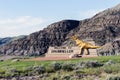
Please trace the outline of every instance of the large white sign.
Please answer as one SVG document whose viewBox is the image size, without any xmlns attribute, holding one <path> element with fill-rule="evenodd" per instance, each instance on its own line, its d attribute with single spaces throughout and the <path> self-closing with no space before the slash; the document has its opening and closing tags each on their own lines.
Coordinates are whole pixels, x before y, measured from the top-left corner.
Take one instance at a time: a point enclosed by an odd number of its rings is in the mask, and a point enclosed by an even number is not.
<svg viewBox="0 0 120 80">
<path fill-rule="evenodd" d="M 79 54 L 80 52 L 80 51 L 79 47 L 71 47 L 65 46 L 61 46 L 59 47 L 49 47 L 48 52 L 48 54 L 74 54 L 72 53 L 76 54 Z"/>
</svg>

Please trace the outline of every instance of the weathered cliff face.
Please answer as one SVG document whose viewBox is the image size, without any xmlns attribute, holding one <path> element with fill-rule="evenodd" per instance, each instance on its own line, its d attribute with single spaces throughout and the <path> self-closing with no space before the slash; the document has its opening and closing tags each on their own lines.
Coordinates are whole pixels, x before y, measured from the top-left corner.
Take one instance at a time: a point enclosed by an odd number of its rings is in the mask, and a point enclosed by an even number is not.
<svg viewBox="0 0 120 80">
<path fill-rule="evenodd" d="M 5 38 L 0 38 L 0 45 L 3 45 L 9 42 L 9 40 L 10 42 L 12 38 L 11 37 L 7 37 Z"/>
<path fill-rule="evenodd" d="M 75 44 L 74 42 L 70 40 L 70 38 L 72 35 L 76 35 L 81 39 L 83 39 L 90 38 L 94 40 L 96 45 L 99 45 L 104 46 L 100 49 L 98 49 L 98 53 L 102 55 L 106 55 L 106 54 L 110 55 L 119 54 L 120 52 L 119 47 L 120 49 L 120 5 L 115 6 L 117 7 L 110 8 L 104 11 L 99 13 L 92 17 L 92 18 L 80 21 L 72 20 L 65 20 L 58 22 L 54 23 L 50 25 L 46 28 L 38 32 L 33 33 L 28 36 L 24 38 L 13 41 L 1 47 L 0 48 L 0 52 L 1 54 L 14 55 L 40 55 L 46 53 L 49 46 L 56 46 L 67 45 L 71 45 L 71 43 Z"/>
<path fill-rule="evenodd" d="M 98 50 L 99 54 L 98 55 L 106 56 L 111 55 L 120 55 L 120 39 L 119 41 L 115 41 L 107 43 L 102 47 L 99 49 Z"/>
<path fill-rule="evenodd" d="M 0 38 L 0 46 L 4 45 L 12 41 L 16 40 L 27 37 L 26 35 L 19 35 L 21 36 L 11 37 Z"/>
<path fill-rule="evenodd" d="M 40 55 L 46 53 L 49 46 L 60 46 L 65 40 L 66 36 L 69 32 L 77 27 L 78 27 L 79 23 L 79 21 L 73 20 L 65 20 L 49 25 L 48 27 L 41 31 L 37 32 L 31 34 L 27 37 L 13 41 L 1 47 L 0 50 L 1 54 L 14 55 Z"/>
</svg>

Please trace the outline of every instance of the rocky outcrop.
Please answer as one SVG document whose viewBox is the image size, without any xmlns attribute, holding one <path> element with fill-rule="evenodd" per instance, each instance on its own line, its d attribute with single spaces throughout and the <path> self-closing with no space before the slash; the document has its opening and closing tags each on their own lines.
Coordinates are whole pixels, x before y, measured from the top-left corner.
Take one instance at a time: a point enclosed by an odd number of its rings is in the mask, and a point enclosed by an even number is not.
<svg viewBox="0 0 120 80">
<path fill-rule="evenodd" d="M 120 39 L 119 41 L 115 41 L 107 43 L 102 47 L 99 49 L 98 48 L 98 52 L 99 54 L 97 55 L 103 56 L 116 55 L 120 55 Z"/>
<path fill-rule="evenodd" d="M 99 45 L 105 47 L 100 49 L 99 48 L 98 53 L 102 55 L 106 55 L 106 52 L 108 55 L 112 55 L 119 54 L 120 52 L 119 47 L 120 49 L 120 4 L 115 7 L 111 8 L 110 8 L 99 13 L 92 17 L 93 18 L 82 20 L 83 21 L 69 20 L 65 20 L 58 22 L 54 23 L 50 25 L 46 28 L 38 32 L 33 33 L 28 36 L 24 38 L 15 40 L 5 45 L 0 47 L 0 52 L 1 54 L 12 55 L 30 55 L 28 56 L 36 55 L 40 55 L 46 53 L 49 46 L 55 46 L 68 45 L 72 45 L 76 44 L 72 41 L 70 39 L 72 35 L 77 35 L 79 38 L 84 39 L 88 38 L 92 39 L 95 43 L 97 45 Z"/>
<path fill-rule="evenodd" d="M 62 20 L 64 21 L 57 22 L 48 26 L 48 27 L 43 30 L 31 34 L 27 37 L 13 41 L 1 47 L 0 50 L 1 54 L 14 55 L 27 55 L 31 56 L 36 55 L 40 55 L 46 53 L 49 46 L 60 46 L 66 39 L 66 37 L 69 32 L 77 27 L 78 27 L 78 26 L 80 22 L 75 20 Z"/>
<path fill-rule="evenodd" d="M 26 35 L 19 35 L 21 36 L 11 37 L 0 38 L 0 46 L 3 45 L 4 45 L 12 41 L 16 40 L 27 37 Z"/>
<path fill-rule="evenodd" d="M 11 37 L 8 37 L 4 38 L 0 38 L 0 45 L 6 44 L 6 43 L 10 42 L 12 38 Z"/>
</svg>

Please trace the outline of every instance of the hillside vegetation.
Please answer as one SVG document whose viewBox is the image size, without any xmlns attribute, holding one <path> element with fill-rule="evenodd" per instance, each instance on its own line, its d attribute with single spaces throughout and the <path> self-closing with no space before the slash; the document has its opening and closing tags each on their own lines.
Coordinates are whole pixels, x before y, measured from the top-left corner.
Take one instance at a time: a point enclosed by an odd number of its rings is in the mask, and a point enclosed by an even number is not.
<svg viewBox="0 0 120 80">
<path fill-rule="evenodd" d="M 17 80 L 19 78 L 25 80 L 25 78 L 32 80 L 33 77 L 34 79 L 34 80 L 38 79 L 45 80 L 80 80 L 100 80 L 119 80 L 120 78 L 120 64 L 120 56 L 103 56 L 105 57 L 88 58 L 73 59 L 69 60 L 55 61 L 35 61 L 15 59 L 5 61 L 1 61 L 0 64 L 0 78 L 13 79 L 13 78 Z"/>
</svg>

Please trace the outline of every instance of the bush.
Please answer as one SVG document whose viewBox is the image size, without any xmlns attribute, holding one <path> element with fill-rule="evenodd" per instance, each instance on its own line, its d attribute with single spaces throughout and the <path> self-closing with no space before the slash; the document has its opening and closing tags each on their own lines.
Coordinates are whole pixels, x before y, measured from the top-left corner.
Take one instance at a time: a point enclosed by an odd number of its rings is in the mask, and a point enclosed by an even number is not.
<svg viewBox="0 0 120 80">
<path fill-rule="evenodd" d="M 60 70 L 62 68 L 62 64 L 54 62 L 54 63 L 48 65 L 47 69 L 46 67 L 46 72 L 50 73 Z"/>
<path fill-rule="evenodd" d="M 62 67 L 63 66 L 59 63 L 53 63 L 51 66 L 52 69 L 56 71 L 61 69 Z"/>
<path fill-rule="evenodd" d="M 79 62 L 81 63 L 77 63 L 75 67 L 76 71 L 78 69 L 80 69 L 85 67 L 85 62 Z"/>
<path fill-rule="evenodd" d="M 23 67 L 23 69 L 20 74 L 22 75 L 20 76 L 25 76 L 32 75 L 32 73 L 31 73 L 33 69 L 33 66 L 29 66 L 27 67 Z"/>
<path fill-rule="evenodd" d="M 76 65 L 73 64 L 63 64 L 62 67 L 62 69 L 66 71 L 70 71 L 74 70 L 74 66 Z"/>
<path fill-rule="evenodd" d="M 116 63 L 112 60 L 110 60 L 103 65 L 111 65 Z"/>
<path fill-rule="evenodd" d="M 107 65 L 102 67 L 102 70 L 107 73 L 119 73 L 120 71 L 120 66 L 118 62 L 117 64 Z"/>
<path fill-rule="evenodd" d="M 5 61 L 1 59 L 0 62 L 1 62 Z"/>
<path fill-rule="evenodd" d="M 62 80 L 70 80 L 71 76 L 67 75 L 65 76 L 63 76 Z"/>
<path fill-rule="evenodd" d="M 11 77 L 18 76 L 19 75 L 19 71 L 14 68 L 12 68 L 7 70 L 6 69 L 5 76 L 7 77 Z"/>
<path fill-rule="evenodd" d="M 48 66 L 47 68 L 46 66 L 46 72 L 48 73 L 52 73 L 56 71 L 52 70 L 54 69 Z"/>
<path fill-rule="evenodd" d="M 110 77 L 106 79 L 108 80 L 120 80 L 120 77 L 118 76 L 110 76 Z"/>
<path fill-rule="evenodd" d="M 57 77 L 53 77 L 52 80 L 59 80 Z"/>
<path fill-rule="evenodd" d="M 104 65 L 96 61 L 87 61 L 84 66 L 85 67 L 89 68 L 93 68 L 102 66 Z"/>
<path fill-rule="evenodd" d="M 43 66 L 34 66 L 33 68 L 33 72 L 38 74 L 42 74 L 46 72 L 46 68 Z"/>
</svg>

